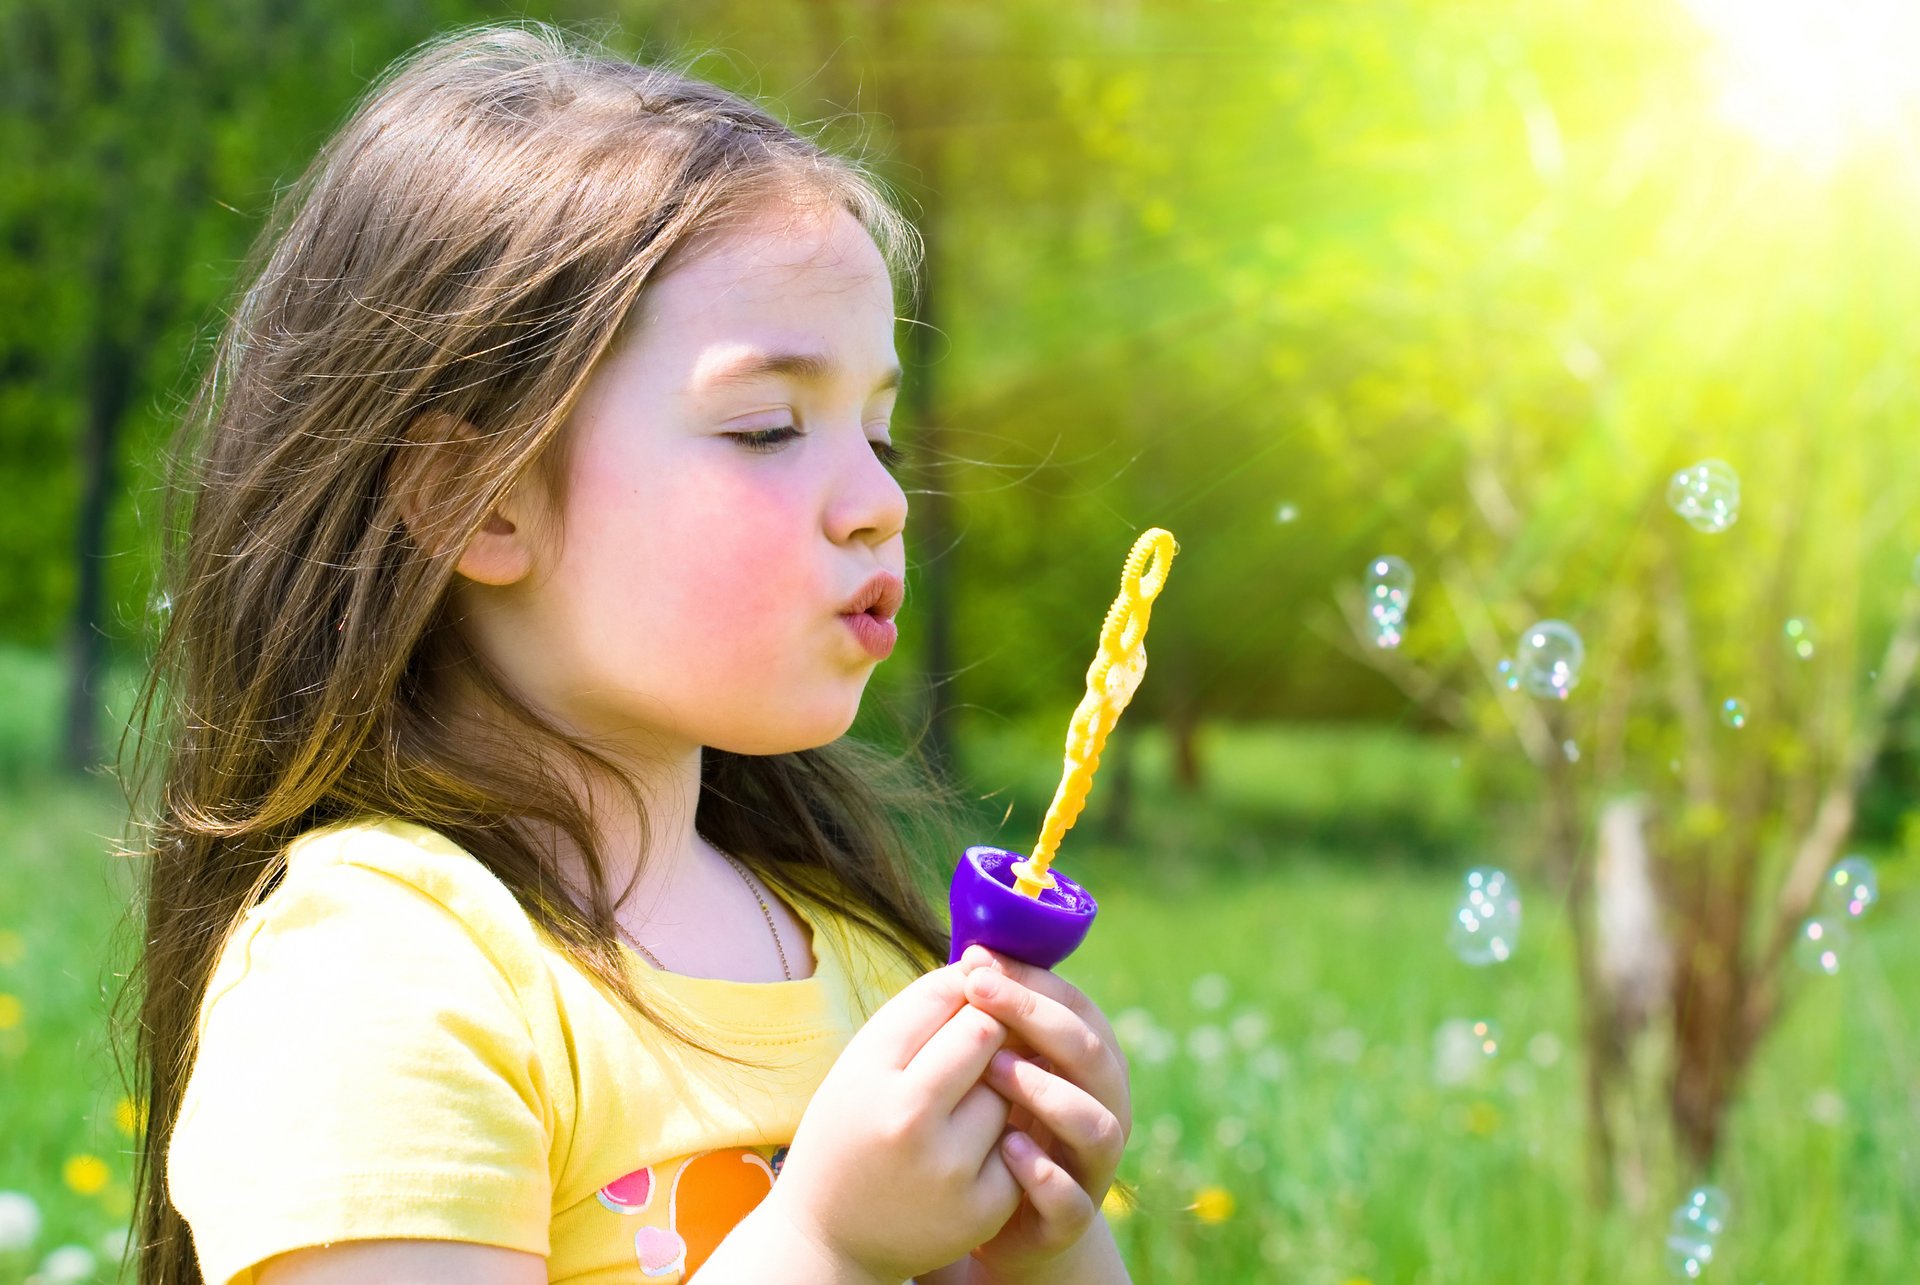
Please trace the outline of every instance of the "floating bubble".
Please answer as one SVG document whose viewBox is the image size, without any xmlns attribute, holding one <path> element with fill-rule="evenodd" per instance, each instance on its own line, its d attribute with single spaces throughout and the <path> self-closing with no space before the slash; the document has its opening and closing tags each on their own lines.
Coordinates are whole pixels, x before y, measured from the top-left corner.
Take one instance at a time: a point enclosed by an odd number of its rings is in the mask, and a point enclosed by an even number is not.
<svg viewBox="0 0 1920 1285">
<path fill-rule="evenodd" d="M 1834 865 L 1829 872 L 1823 886 L 1821 903 L 1824 911 L 1831 915 L 1859 919 L 1878 899 L 1877 875 L 1871 861 L 1860 855 L 1849 855 Z"/>
<path fill-rule="evenodd" d="M 1672 474 L 1667 490 L 1668 505 L 1694 529 L 1707 533 L 1722 533 L 1737 521 L 1740 504 L 1740 483 L 1736 471 L 1724 461 L 1709 458 Z"/>
<path fill-rule="evenodd" d="M 1710 1239 L 1717 1240 L 1725 1229 L 1731 1215 L 1731 1201 L 1719 1187 L 1704 1185 L 1693 1189 L 1676 1212 L 1673 1221 L 1676 1228 L 1684 1222 L 1687 1226 L 1700 1232 Z"/>
<path fill-rule="evenodd" d="M 1836 917 L 1816 916 L 1802 922 L 1793 950 L 1796 960 L 1803 969 L 1813 973 L 1830 976 L 1839 972 L 1848 941 L 1848 934 L 1844 920 Z"/>
<path fill-rule="evenodd" d="M 1562 745 L 1562 751 L 1565 758 L 1569 763 L 1577 763 L 1582 757 L 1577 743 L 1571 739 L 1566 739 Z"/>
<path fill-rule="evenodd" d="M 1376 646 L 1386 650 L 1397 647 L 1403 639 L 1402 627 L 1411 599 L 1415 579 L 1413 571 L 1405 561 L 1393 555 L 1380 555 L 1368 564 L 1366 596 Z"/>
<path fill-rule="evenodd" d="M 1275 521 L 1279 524 L 1290 524 L 1296 521 L 1299 516 L 1298 506 L 1290 502 L 1284 502 L 1278 505 L 1275 514 Z"/>
<path fill-rule="evenodd" d="M 1516 661 L 1516 669 L 1522 689 L 1537 697 L 1565 699 L 1577 683 L 1584 658 L 1584 646 L 1577 631 L 1563 621 L 1546 620 L 1537 623 L 1524 632 L 1520 640 Z"/>
<path fill-rule="evenodd" d="M 1788 619 L 1782 629 L 1789 650 L 1801 660 L 1809 659 L 1816 653 L 1816 634 L 1810 622 L 1803 618 L 1796 617 Z"/>
<path fill-rule="evenodd" d="M 1667 1260 L 1670 1272 L 1685 1279 L 1698 1279 L 1712 1261 L 1717 1244 L 1729 1218 L 1731 1206 L 1723 1191 L 1711 1185 L 1694 1188 L 1674 1212 L 1670 1220 L 1667 1241 Z"/>
<path fill-rule="evenodd" d="M 1669 1231 L 1666 1244 L 1668 1269 L 1671 1273 L 1683 1279 L 1699 1280 L 1712 1260 L 1715 1246 L 1713 1241 L 1685 1231 Z"/>
<path fill-rule="evenodd" d="M 1495 867 L 1477 867 L 1467 873 L 1461 898 L 1449 927 L 1449 946 L 1455 955 L 1470 965 L 1482 966 L 1507 961 L 1517 944 L 1521 915 L 1521 902 L 1507 875 Z"/>
<path fill-rule="evenodd" d="M 1721 721 L 1730 728 L 1741 729 L 1746 725 L 1748 714 L 1746 703 L 1736 698 L 1729 698 L 1721 703 L 1720 715 Z"/>
<path fill-rule="evenodd" d="M 1503 659 L 1497 663 L 1496 671 L 1500 681 L 1510 692 L 1519 690 L 1521 683 L 1519 668 L 1515 661 L 1511 659 Z"/>
</svg>

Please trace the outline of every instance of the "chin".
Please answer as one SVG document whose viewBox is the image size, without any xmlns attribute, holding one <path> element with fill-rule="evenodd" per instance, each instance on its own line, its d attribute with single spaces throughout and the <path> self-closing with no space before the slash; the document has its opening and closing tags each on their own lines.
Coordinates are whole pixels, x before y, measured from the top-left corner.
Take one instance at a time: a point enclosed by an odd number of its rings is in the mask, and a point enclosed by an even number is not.
<svg viewBox="0 0 1920 1285">
<path fill-rule="evenodd" d="M 765 720 L 750 728 L 737 729 L 732 735 L 717 733 L 706 739 L 705 743 L 714 748 L 741 755 L 776 755 L 818 748 L 839 739 L 851 728 L 858 711 L 857 701 L 847 707 L 804 711 L 771 709 L 776 716 Z"/>
</svg>

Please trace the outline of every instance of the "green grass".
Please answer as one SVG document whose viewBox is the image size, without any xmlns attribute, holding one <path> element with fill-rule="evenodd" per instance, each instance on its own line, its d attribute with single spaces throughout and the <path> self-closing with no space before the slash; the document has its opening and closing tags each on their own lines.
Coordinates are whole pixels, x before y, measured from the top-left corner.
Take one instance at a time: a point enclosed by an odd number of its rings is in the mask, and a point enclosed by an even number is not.
<svg viewBox="0 0 1920 1285">
<path fill-rule="evenodd" d="M 1665 1282 L 1664 1229 L 1679 1190 L 1656 1109 L 1630 1134 L 1644 1196 L 1598 1213 L 1586 1203 L 1581 1072 L 1566 930 L 1545 896 L 1530 896 L 1519 954 L 1503 967 L 1473 970 L 1448 955 L 1442 936 L 1461 867 L 1484 859 L 1509 866 L 1531 893 L 1525 854 L 1502 853 L 1474 811 L 1474 765 L 1453 766 L 1458 747 L 1369 731 L 1218 729 L 1204 742 L 1212 773 L 1206 794 L 1184 798 L 1167 787 L 1167 747 L 1143 732 L 1135 831 L 1123 847 L 1100 838 L 1099 800 L 1061 860 L 1102 897 L 1099 926 L 1063 970 L 1120 1024 L 1132 1060 L 1136 1126 L 1123 1173 L 1141 1187 L 1143 1208 L 1115 1225 L 1138 1282 L 1420 1282 Z M 1907 1282 L 1920 1228 L 1920 1128 L 1911 1097 L 1920 1081 L 1920 902 L 1891 881 L 1838 978 L 1805 981 L 1742 1093 L 1719 1180 L 1736 1206 L 1708 1282 Z M 119 1094 L 101 1029 L 130 874 L 106 853 L 119 824 L 116 795 L 99 781 L 62 785 L 33 770 L 36 755 L 15 746 L 16 773 L 0 790 L 0 934 L 16 934 L 19 949 L 0 948 L 0 992 L 18 998 L 20 1021 L 0 1034 L 0 1190 L 31 1194 L 46 1220 L 33 1253 L 0 1260 L 0 1282 L 20 1280 L 54 1245 L 94 1247 L 128 1219 L 132 1139 L 115 1121 Z M 980 838 L 1024 847 L 1058 766 L 1050 736 L 1003 731 L 968 741 L 967 776 L 993 809 Z M 1451 1018 L 1497 1021 L 1502 1049 L 1464 1084 L 1435 1081 L 1435 1033 Z M 71 1190 L 62 1171 L 76 1154 L 101 1157 L 111 1177 L 95 1194 Z M 1209 1186 L 1232 1193 L 1232 1214 L 1208 1223 L 1188 1209 Z"/>
<path fill-rule="evenodd" d="M 121 986 L 125 942 L 116 932 L 132 889 L 131 871 L 109 855 L 109 838 L 121 832 L 117 792 L 98 782 L 64 784 L 44 779 L 0 791 L 0 830 L 7 838 L 0 859 L 0 992 L 16 999 L 18 1020 L 0 1032 L 0 1190 L 27 1193 L 40 1207 L 43 1223 L 35 1255 L 0 1255 L 0 1282 L 21 1281 L 49 1248 L 76 1243 L 98 1253 L 104 1236 L 130 1222 L 133 1137 L 116 1123 L 122 1094 L 106 1039 L 107 996 Z M 82 1195 L 64 1180 L 69 1160 L 97 1156 L 110 1175 L 103 1189 Z"/>
</svg>

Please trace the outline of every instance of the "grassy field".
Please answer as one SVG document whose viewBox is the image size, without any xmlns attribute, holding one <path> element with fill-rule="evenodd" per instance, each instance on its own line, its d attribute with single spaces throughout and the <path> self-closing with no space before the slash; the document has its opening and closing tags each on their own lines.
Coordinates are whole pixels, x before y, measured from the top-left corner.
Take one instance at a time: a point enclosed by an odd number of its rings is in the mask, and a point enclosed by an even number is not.
<svg viewBox="0 0 1920 1285">
<path fill-rule="evenodd" d="M 1455 769 L 1452 748 L 1385 733 L 1221 731 L 1206 743 L 1214 773 L 1203 797 L 1179 798 L 1165 787 L 1166 747 L 1144 736 L 1134 836 L 1123 850 L 1095 838 L 1097 814 L 1076 835 L 1071 865 L 1103 898 L 1100 925 L 1063 971 L 1114 1016 L 1133 1060 L 1137 1123 L 1124 1173 L 1141 1186 L 1143 1207 L 1115 1224 L 1138 1282 L 1654 1282 L 1672 1279 L 1665 1262 L 1666 1223 L 1680 1191 L 1651 1116 L 1643 1133 L 1645 1199 L 1600 1213 L 1585 1203 L 1579 1056 L 1565 932 L 1544 896 L 1531 896 L 1519 952 L 1506 966 L 1473 970 L 1448 954 L 1443 934 L 1462 867 L 1484 859 L 1508 866 L 1529 889 L 1525 855 L 1481 850 L 1469 766 Z M 1705 1280 L 1774 1285 L 1911 1281 L 1920 1231 L 1919 898 L 1901 894 L 1896 871 L 1838 978 L 1807 980 L 1743 1094 L 1720 1181 L 1735 1211 Z M 0 1259 L 0 1282 L 25 1280 L 55 1247 L 115 1245 L 128 1216 L 134 1126 L 107 1056 L 102 1024 L 128 875 L 106 852 L 120 822 L 111 788 L 50 781 L 16 739 L 0 792 L 0 1064 L 0 1191 L 29 1195 L 44 1219 L 33 1246 Z M 1009 731 L 968 745 L 969 779 L 1012 817 L 997 840 L 1019 847 L 1055 763 L 1045 740 Z M 1474 1018 L 1498 1024 L 1498 1053 L 1457 1065 L 1440 1034 L 1447 1023 Z M 48 724 L 23 701 L 8 705 L 13 736 L 39 736 Z"/>
</svg>

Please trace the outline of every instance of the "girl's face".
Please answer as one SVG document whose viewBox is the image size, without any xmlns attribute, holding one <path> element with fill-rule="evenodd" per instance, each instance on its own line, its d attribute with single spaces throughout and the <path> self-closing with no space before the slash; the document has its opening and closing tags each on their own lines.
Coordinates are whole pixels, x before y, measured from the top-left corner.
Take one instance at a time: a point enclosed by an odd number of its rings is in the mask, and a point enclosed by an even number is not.
<svg viewBox="0 0 1920 1285">
<path fill-rule="evenodd" d="M 632 337 L 595 369 L 564 431 L 574 435 L 565 508 L 537 517 L 520 498 L 500 510 L 515 532 L 503 537 L 496 519 L 468 553 L 484 569 L 486 539 L 521 539 L 526 571 L 507 583 L 461 583 L 470 630 L 521 693 L 577 731 L 664 749 L 708 745 L 742 754 L 781 753 L 824 744 L 848 730 L 876 659 L 841 613 L 877 573 L 903 577 L 906 495 L 883 461 L 898 381 L 891 282 L 877 246 L 850 213 L 780 209 L 740 235 L 704 247 L 648 285 Z M 796 354 L 815 362 L 817 371 L 754 368 Z M 540 538 L 528 539 L 527 522 L 540 522 Z"/>
</svg>

